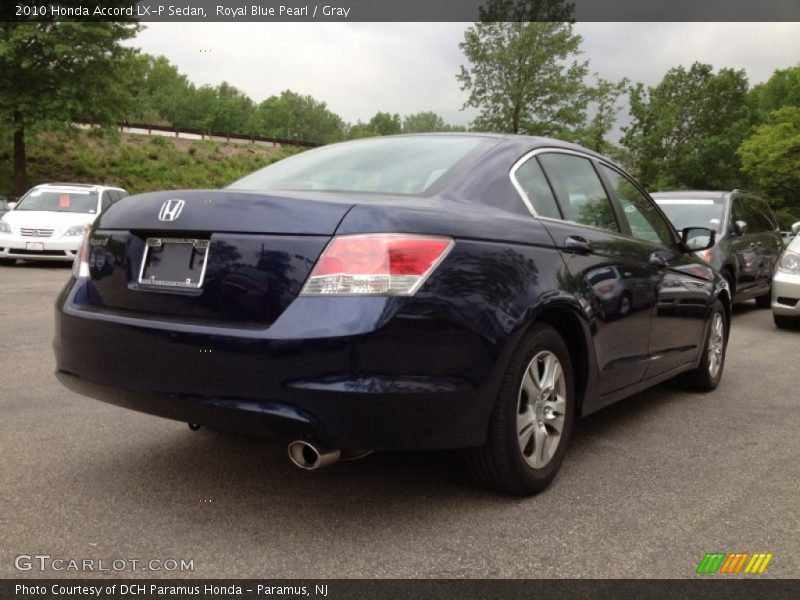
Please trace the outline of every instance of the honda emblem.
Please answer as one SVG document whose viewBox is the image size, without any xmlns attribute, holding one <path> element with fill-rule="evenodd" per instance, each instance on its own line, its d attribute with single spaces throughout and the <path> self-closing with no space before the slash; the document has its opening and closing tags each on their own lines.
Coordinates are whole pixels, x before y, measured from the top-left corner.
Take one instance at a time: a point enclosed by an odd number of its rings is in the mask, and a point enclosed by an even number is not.
<svg viewBox="0 0 800 600">
<path fill-rule="evenodd" d="M 177 220 L 181 213 L 185 204 L 185 201 L 180 199 L 172 199 L 165 202 L 161 207 L 158 218 L 162 221 L 168 222 Z"/>
</svg>

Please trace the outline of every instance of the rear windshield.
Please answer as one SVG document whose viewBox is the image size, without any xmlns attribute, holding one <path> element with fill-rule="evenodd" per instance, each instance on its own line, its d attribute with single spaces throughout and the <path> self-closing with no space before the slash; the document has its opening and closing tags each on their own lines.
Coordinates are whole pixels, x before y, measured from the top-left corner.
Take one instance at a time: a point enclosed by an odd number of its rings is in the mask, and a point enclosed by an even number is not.
<svg viewBox="0 0 800 600">
<path fill-rule="evenodd" d="M 311 150 L 278 162 L 232 183 L 228 188 L 250 190 L 318 190 L 368 192 L 411 195 L 423 193 L 459 162 L 480 146 L 491 144 L 493 140 L 462 136 L 374 138 L 338 144 Z"/>
<path fill-rule="evenodd" d="M 718 234 L 723 231 L 725 207 L 723 198 L 713 199 L 671 199 L 653 198 L 678 231 L 688 227 L 703 227 L 714 229 Z"/>
<path fill-rule="evenodd" d="M 609 268 L 602 269 L 598 269 L 587 276 L 587 279 L 592 286 L 596 285 L 600 282 L 616 278 L 616 274 L 614 270 Z"/>
<path fill-rule="evenodd" d="M 46 190 L 34 189 L 22 198 L 16 206 L 15 211 L 47 211 L 95 214 L 97 209 L 97 193 L 92 191 L 76 190 L 64 190 L 50 189 Z"/>
</svg>

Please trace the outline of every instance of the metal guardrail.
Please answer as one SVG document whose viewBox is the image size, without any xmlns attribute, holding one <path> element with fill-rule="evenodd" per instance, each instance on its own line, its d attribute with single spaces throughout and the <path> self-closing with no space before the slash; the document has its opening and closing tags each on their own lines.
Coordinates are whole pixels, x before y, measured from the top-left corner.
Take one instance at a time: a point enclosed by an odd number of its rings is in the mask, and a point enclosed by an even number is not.
<svg viewBox="0 0 800 600">
<path fill-rule="evenodd" d="M 168 134 L 180 139 L 192 139 L 246 143 L 253 143 L 270 144 L 274 146 L 292 146 L 312 148 L 324 145 L 320 143 L 284 138 L 277 138 L 265 136 L 237 134 L 228 132 L 220 132 L 190 128 L 183 128 L 149 124 L 122 122 L 117 124 L 120 132 L 135 133 L 150 135 L 163 135 Z M 95 124 L 86 124 L 85 127 L 93 127 Z"/>
</svg>

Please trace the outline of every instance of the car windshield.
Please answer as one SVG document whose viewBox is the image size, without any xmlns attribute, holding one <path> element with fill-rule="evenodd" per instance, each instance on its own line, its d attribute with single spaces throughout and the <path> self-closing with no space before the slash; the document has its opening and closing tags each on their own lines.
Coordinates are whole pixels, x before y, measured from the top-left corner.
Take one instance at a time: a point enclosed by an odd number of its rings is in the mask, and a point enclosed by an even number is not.
<svg viewBox="0 0 800 600">
<path fill-rule="evenodd" d="M 722 232 L 724 216 L 724 202 L 723 198 L 713 199 L 675 199 L 655 198 L 656 202 L 671 221 L 675 227 L 679 231 L 687 227 L 706 227 L 715 230 L 718 234 Z"/>
<path fill-rule="evenodd" d="M 410 136 L 406 137 L 377 138 L 337 144 L 308 151 L 283 160 L 247 176 L 229 185 L 230 189 L 259 190 L 315 190 L 369 192 L 410 195 L 423 193 L 448 172 L 452 167 L 480 145 L 494 142 L 480 138 L 463 136 Z"/>
<path fill-rule="evenodd" d="M 42 211 L 63 212 L 95 214 L 97 209 L 97 193 L 92 191 L 68 189 L 34 189 L 22 198 L 16 206 L 15 211 Z"/>
</svg>

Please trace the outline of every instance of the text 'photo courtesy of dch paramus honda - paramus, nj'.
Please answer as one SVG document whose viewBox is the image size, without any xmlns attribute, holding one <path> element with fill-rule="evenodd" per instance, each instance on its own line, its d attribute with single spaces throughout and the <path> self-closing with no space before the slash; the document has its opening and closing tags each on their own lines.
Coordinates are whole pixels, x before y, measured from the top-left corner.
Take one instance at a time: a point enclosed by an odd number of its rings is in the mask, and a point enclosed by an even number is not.
<svg viewBox="0 0 800 600">
<path fill-rule="evenodd" d="M 101 213 L 84 238 L 72 276 L 57 301 L 55 348 L 58 378 L 67 388 L 100 400 L 198 426 L 284 437 L 292 463 L 309 470 L 376 451 L 462 449 L 467 467 L 479 482 L 509 494 L 528 495 L 541 491 L 553 480 L 567 451 L 574 419 L 675 376 L 699 392 L 715 389 L 722 377 L 731 311 L 731 294 L 727 280 L 695 254 L 715 245 L 716 230 L 700 222 L 677 231 L 642 187 L 611 161 L 582 147 L 545 138 L 483 134 L 434 134 L 376 138 L 330 145 L 293 156 L 242 178 L 224 189 L 154 192 L 123 198 Z"/>
</svg>

